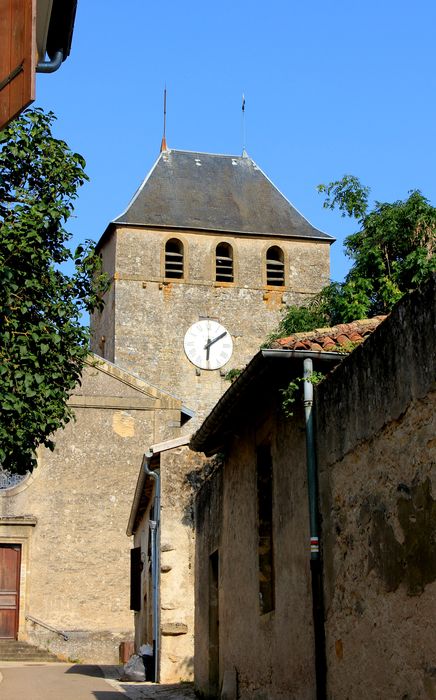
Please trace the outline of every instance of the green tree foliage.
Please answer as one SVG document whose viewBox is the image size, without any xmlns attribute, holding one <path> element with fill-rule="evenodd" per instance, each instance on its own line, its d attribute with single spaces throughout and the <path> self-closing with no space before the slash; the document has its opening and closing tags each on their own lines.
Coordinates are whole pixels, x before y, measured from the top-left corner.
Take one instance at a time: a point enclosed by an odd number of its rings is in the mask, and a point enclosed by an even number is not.
<svg viewBox="0 0 436 700">
<path fill-rule="evenodd" d="M 274 337 L 281 337 L 297 332 L 387 313 L 401 297 L 421 284 L 436 270 L 435 244 L 436 238 L 436 210 L 418 190 L 410 191 L 407 199 L 388 203 L 376 202 L 371 210 L 368 204 L 369 188 L 363 186 L 355 176 L 346 175 L 342 179 L 326 185 L 319 185 L 318 191 L 325 194 L 324 208 L 337 209 L 344 215 L 356 218 L 361 229 L 345 239 L 345 253 L 354 262 L 343 283 L 333 282 L 316 295 L 306 307 L 289 306 Z"/>
<path fill-rule="evenodd" d="M 292 305 L 287 307 L 285 313 L 280 321 L 276 330 L 268 336 L 265 345 L 267 348 L 275 339 L 286 337 L 294 333 L 302 332 L 308 330 L 329 325 L 330 318 L 326 313 L 323 305 L 312 303 L 308 306 L 300 306 Z"/>
<path fill-rule="evenodd" d="M 0 431 L 0 467 L 11 472 L 24 473 L 35 465 L 35 449 L 41 444 L 53 449 L 52 433 L 72 419 L 71 409 L 67 405 L 68 395 L 78 380 L 88 351 L 89 331 L 82 323 L 82 314 L 101 306 L 101 296 L 107 284 L 92 243 L 88 241 L 73 252 L 66 245 L 71 236 L 63 227 L 72 212 L 78 188 L 87 178 L 82 157 L 72 152 L 64 142 L 53 138 L 51 131 L 54 115 L 37 109 L 27 111 L 0 133 L 0 376 L 1 398 Z M 65 272 L 65 263 L 71 267 L 72 273 Z"/>
</svg>

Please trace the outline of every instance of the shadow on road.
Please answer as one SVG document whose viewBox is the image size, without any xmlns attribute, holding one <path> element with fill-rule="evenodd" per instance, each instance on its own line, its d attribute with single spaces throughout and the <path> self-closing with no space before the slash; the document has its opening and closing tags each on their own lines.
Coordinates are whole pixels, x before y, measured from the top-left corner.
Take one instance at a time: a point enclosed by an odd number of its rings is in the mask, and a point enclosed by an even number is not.
<svg viewBox="0 0 436 700">
<path fill-rule="evenodd" d="M 94 677 L 102 678 L 103 676 L 99 666 L 95 665 L 88 665 L 76 664 L 66 670 L 65 674 L 75 674 Z"/>
</svg>

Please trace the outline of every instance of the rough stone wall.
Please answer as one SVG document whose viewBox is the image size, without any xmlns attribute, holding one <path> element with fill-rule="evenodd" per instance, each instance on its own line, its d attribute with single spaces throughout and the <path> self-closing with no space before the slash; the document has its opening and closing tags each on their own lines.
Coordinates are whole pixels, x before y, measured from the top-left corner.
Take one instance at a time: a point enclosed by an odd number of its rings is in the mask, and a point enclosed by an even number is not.
<svg viewBox="0 0 436 700">
<path fill-rule="evenodd" d="M 180 420 L 180 406 L 151 387 L 147 393 L 145 383 L 107 366 L 107 372 L 99 365 L 85 368 L 82 384 L 70 399 L 77 418 L 55 435 L 56 451 L 41 450 L 37 467 L 30 479 L 15 488 L 0 492 L 0 537 L 14 537 L 14 526 L 6 523 L 13 517 L 34 516 L 37 525 L 28 528 L 25 553 L 27 582 L 20 618 L 20 637 L 50 649 L 66 658 L 90 662 L 113 663 L 118 661 L 118 647 L 121 640 L 133 638 L 133 620 L 129 608 L 129 551 L 131 544 L 125 533 L 138 472 L 145 445 L 174 436 L 174 424 Z M 37 625 L 23 620 L 27 613 L 67 633 L 71 638 L 67 641 Z"/>
<path fill-rule="evenodd" d="M 215 689 L 211 685 L 209 674 L 209 574 L 209 557 L 221 547 L 222 512 L 223 470 L 220 466 L 202 486 L 196 495 L 195 504 L 195 528 L 196 532 L 195 573 L 195 654 L 194 658 L 195 684 L 197 689 L 201 692 L 203 697 L 213 697 Z"/>
<path fill-rule="evenodd" d="M 436 502 L 435 341 L 435 280 L 426 287 L 402 301 L 391 315 L 363 345 L 352 353 L 317 390 L 318 459 L 319 463 L 325 582 L 326 632 L 329 698 L 387 698 L 407 700 L 436 697 L 436 642 L 434 633 L 436 602 Z"/>
<path fill-rule="evenodd" d="M 93 330 L 91 350 L 100 356 L 114 363 L 114 338 L 116 311 L 115 285 L 112 283 L 105 297 L 105 305 L 102 312 L 94 312 L 91 316 L 91 326 Z M 116 245 L 117 241 L 116 232 L 108 238 L 106 243 L 100 251 L 103 269 L 112 281 L 115 275 Z"/>
<path fill-rule="evenodd" d="M 160 676 L 161 682 L 171 683 L 181 680 L 191 680 L 193 676 L 194 652 L 194 579 L 195 545 L 193 522 L 193 486 L 203 465 L 202 457 L 185 447 L 161 453 L 161 531 L 160 535 L 161 553 L 160 601 L 161 611 L 161 661 Z"/>
<path fill-rule="evenodd" d="M 228 386 L 218 371 L 198 373 L 186 357 L 183 348 L 183 338 L 189 326 L 201 317 L 217 318 L 228 330 L 234 341 L 234 353 L 224 370 L 244 366 L 276 325 L 285 303 L 304 303 L 309 295 L 319 291 L 329 280 L 329 244 L 323 242 L 257 238 L 248 236 L 224 236 L 187 232 L 173 232 L 119 227 L 116 233 L 117 248 L 113 287 L 116 301 L 114 332 L 114 362 L 147 378 L 150 382 L 183 398 L 186 405 L 197 411 L 197 423 L 203 418 Z M 166 280 L 164 276 L 164 243 L 171 237 L 177 237 L 184 244 L 185 272 L 183 280 Z M 267 287 L 265 276 L 265 256 L 269 245 L 278 245 L 284 250 L 286 264 L 285 287 Z M 235 283 L 214 283 L 215 249 L 219 242 L 232 243 L 235 263 Z M 108 304 L 103 321 L 98 324 L 95 317 L 94 345 L 103 326 L 109 329 L 111 308 Z"/>
<path fill-rule="evenodd" d="M 305 469 L 305 444 L 301 441 L 302 417 L 300 413 L 290 420 L 284 418 L 275 404 L 268 404 L 268 397 L 261 397 L 267 413 L 277 417 L 277 421 L 262 420 L 257 414 L 245 416 L 244 427 L 237 425 L 238 437 L 231 441 L 222 474 L 222 499 L 211 489 L 219 487 L 219 477 L 206 484 L 197 499 L 197 560 L 196 683 L 198 691 L 206 697 L 210 695 L 208 618 L 209 612 L 208 579 L 209 557 L 219 544 L 219 684 L 228 689 L 228 698 L 283 700 L 311 700 L 315 697 L 313 647 L 313 633 L 310 590 L 308 512 Z M 275 610 L 262 615 L 259 606 L 259 561 L 257 511 L 256 446 L 270 441 L 273 467 L 273 539 L 275 582 Z"/>
</svg>

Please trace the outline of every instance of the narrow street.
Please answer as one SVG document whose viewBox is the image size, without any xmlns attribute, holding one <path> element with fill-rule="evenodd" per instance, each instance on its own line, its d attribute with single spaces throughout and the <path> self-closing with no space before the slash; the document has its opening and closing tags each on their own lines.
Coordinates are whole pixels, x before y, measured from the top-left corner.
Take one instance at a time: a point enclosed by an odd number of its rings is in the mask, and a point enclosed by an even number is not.
<svg viewBox="0 0 436 700">
<path fill-rule="evenodd" d="M 119 673 L 118 667 L 112 666 L 101 667 L 96 665 L 74 665 L 63 663 L 0 662 L 0 696 L 2 700 L 122 700 L 128 698 L 132 700 L 193 700 L 195 696 L 190 684 L 161 685 L 148 683 L 127 683 L 118 681 Z"/>
</svg>

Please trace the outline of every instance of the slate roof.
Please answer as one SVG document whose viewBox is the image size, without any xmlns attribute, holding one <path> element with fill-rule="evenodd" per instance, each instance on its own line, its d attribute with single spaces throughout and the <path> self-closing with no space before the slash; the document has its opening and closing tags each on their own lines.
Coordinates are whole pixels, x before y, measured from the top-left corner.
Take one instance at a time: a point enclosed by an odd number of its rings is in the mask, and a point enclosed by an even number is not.
<svg viewBox="0 0 436 700">
<path fill-rule="evenodd" d="M 118 224 L 221 232 L 255 234 L 325 240 L 329 244 L 335 239 L 312 226 L 279 191 L 250 157 L 221 155 L 173 150 L 162 152 L 125 211 L 111 223 Z"/>
<path fill-rule="evenodd" d="M 271 343 L 271 348 L 320 352 L 337 352 L 350 351 L 354 347 L 364 341 L 386 317 L 386 315 L 381 315 L 368 319 L 363 319 L 327 328 L 323 328 L 297 333 L 287 337 L 278 339 Z"/>
</svg>

